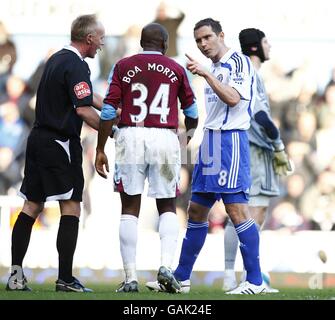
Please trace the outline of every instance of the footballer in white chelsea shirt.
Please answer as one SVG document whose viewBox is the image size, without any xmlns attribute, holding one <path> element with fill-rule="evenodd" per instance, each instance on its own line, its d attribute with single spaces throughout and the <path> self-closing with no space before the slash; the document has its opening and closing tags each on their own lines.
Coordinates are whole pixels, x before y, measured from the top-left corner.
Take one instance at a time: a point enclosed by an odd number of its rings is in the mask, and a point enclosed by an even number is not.
<svg viewBox="0 0 335 320">
<path fill-rule="evenodd" d="M 205 88 L 205 101 L 207 116 L 204 127 L 208 129 L 219 130 L 234 130 L 232 129 L 248 130 L 250 126 L 250 120 L 255 102 L 255 98 L 253 94 L 256 85 L 254 69 L 248 57 L 231 49 L 220 59 L 220 61 L 212 64 L 211 69 L 211 73 L 224 84 L 227 84 L 237 90 L 241 97 L 240 101 L 235 107 L 230 107 L 219 98 L 207 82 Z"/>
</svg>

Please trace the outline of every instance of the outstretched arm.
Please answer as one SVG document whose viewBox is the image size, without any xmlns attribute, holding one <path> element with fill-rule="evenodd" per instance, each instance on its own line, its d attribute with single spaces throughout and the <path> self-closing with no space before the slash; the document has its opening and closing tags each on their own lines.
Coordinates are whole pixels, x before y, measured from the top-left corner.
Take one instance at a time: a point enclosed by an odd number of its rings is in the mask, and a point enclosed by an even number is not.
<svg viewBox="0 0 335 320">
<path fill-rule="evenodd" d="M 76 110 L 77 115 L 86 123 L 91 127 L 97 130 L 98 130 L 99 126 L 99 116 L 97 112 L 90 106 L 80 106 L 82 107 L 77 107 Z"/>
<path fill-rule="evenodd" d="M 103 104 L 103 98 L 100 94 L 94 93 L 93 94 L 93 107 L 98 110 L 101 111 Z"/>
</svg>

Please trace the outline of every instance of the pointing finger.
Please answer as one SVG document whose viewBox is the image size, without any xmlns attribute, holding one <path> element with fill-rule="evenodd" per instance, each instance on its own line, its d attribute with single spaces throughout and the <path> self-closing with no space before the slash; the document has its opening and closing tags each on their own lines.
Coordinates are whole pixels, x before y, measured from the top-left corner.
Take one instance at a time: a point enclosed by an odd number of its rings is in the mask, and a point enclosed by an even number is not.
<svg viewBox="0 0 335 320">
<path fill-rule="evenodd" d="M 191 56 L 186 53 L 185 52 L 185 56 L 191 61 L 194 62 L 195 61 Z"/>
</svg>

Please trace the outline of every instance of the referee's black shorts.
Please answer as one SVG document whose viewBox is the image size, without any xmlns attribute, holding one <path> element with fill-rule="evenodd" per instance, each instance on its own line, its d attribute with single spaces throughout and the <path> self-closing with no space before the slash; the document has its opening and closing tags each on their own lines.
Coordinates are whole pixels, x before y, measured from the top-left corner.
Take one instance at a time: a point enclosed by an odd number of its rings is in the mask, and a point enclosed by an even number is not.
<svg viewBox="0 0 335 320">
<path fill-rule="evenodd" d="M 80 139 L 76 138 L 66 138 L 54 132 L 39 128 L 34 128 L 30 134 L 27 143 L 26 160 L 25 164 L 24 177 L 20 191 L 20 195 L 25 199 L 31 201 L 38 202 L 66 200 L 82 201 L 82 196 L 84 184 L 84 180 L 82 166 L 82 149 Z"/>
</svg>

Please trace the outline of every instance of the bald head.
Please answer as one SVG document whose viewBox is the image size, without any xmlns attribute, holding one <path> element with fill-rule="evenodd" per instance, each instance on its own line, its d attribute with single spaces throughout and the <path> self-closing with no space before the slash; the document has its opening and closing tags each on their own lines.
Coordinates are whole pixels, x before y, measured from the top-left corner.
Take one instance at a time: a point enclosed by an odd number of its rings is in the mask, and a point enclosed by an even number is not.
<svg viewBox="0 0 335 320">
<path fill-rule="evenodd" d="M 165 54 L 168 44 L 168 33 L 166 29 L 161 25 L 157 23 L 151 23 L 147 25 L 142 29 L 141 38 L 140 44 L 144 51 L 147 51 L 152 50 L 161 52 Z"/>
</svg>

